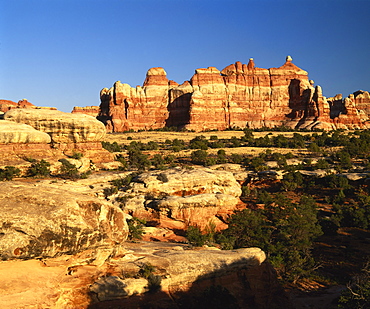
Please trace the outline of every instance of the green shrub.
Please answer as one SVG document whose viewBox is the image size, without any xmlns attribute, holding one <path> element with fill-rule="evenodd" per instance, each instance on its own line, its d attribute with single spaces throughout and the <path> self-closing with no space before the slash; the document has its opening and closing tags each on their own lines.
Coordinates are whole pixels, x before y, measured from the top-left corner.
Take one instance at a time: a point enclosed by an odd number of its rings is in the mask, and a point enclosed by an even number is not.
<svg viewBox="0 0 370 309">
<path fill-rule="evenodd" d="M 191 153 L 191 160 L 193 164 L 197 164 L 204 165 L 206 164 L 206 161 L 208 157 L 207 151 L 203 150 L 196 150 Z"/>
<path fill-rule="evenodd" d="M 6 181 L 4 180 L 10 181 L 15 177 L 16 177 L 20 175 L 20 170 L 17 168 L 13 166 L 6 166 L 4 169 L 0 168 L 0 180 L 2 181 Z"/>
<path fill-rule="evenodd" d="M 140 240 L 145 232 L 144 233 L 144 229 L 146 222 L 144 219 L 140 219 L 135 217 L 132 217 L 132 219 L 127 220 L 128 225 L 129 229 L 129 233 L 128 238 L 130 240 Z"/>
<path fill-rule="evenodd" d="M 89 176 L 91 172 L 89 171 L 84 173 L 80 173 L 75 165 L 71 163 L 66 159 L 61 159 L 58 161 L 62 163 L 62 165 L 60 169 L 59 177 L 66 179 L 76 180 L 77 179 L 84 179 L 88 177 L 88 174 Z"/>
<path fill-rule="evenodd" d="M 71 157 L 72 158 L 78 160 L 80 160 L 83 156 L 83 154 L 79 152 L 74 152 Z"/>
<path fill-rule="evenodd" d="M 122 149 L 118 144 L 117 142 L 113 142 L 113 143 L 102 141 L 102 147 L 110 152 L 121 152 L 122 150 Z"/>
<path fill-rule="evenodd" d="M 37 160 L 34 160 L 30 167 L 29 167 L 27 172 L 28 176 L 35 177 L 46 177 L 50 175 L 50 166 L 51 164 L 43 159 L 38 162 Z"/>
<path fill-rule="evenodd" d="M 160 290 L 161 288 L 161 283 L 162 279 L 160 275 L 158 275 L 150 274 L 147 279 L 148 281 L 148 286 L 149 292 L 156 292 Z"/>
<path fill-rule="evenodd" d="M 341 295 L 338 302 L 338 308 L 345 309 L 365 309 L 370 308 L 370 263 L 368 262 L 365 266 L 360 275 L 356 276 L 348 285 L 347 288 Z"/>
<path fill-rule="evenodd" d="M 207 236 L 203 234 L 202 233 L 199 227 L 195 226 L 189 226 L 186 232 L 186 237 L 190 244 L 197 247 L 200 247 L 204 245 L 207 239 Z"/>
</svg>

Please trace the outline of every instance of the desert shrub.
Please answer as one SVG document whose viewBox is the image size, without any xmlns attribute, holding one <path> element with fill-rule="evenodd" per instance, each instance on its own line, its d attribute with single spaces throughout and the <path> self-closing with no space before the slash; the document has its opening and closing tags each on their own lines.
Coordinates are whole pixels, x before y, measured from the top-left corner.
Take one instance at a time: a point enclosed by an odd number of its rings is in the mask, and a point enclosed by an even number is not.
<svg viewBox="0 0 370 309">
<path fill-rule="evenodd" d="M 343 291 L 338 301 L 338 308 L 345 309 L 363 309 L 370 308 L 370 262 L 367 262 L 361 273 L 358 276 L 354 277 L 352 281 L 347 285 L 347 290 Z"/>
<path fill-rule="evenodd" d="M 151 162 L 153 166 L 157 169 L 163 169 L 164 167 L 165 161 L 161 154 L 156 154 L 151 158 Z"/>
<path fill-rule="evenodd" d="M 144 228 L 146 224 L 146 222 L 144 219 L 140 219 L 136 217 L 132 217 L 132 219 L 127 220 L 128 225 L 129 229 L 129 233 L 128 238 L 130 240 L 140 240 L 145 232 L 144 233 Z"/>
<path fill-rule="evenodd" d="M 314 239 L 322 233 L 317 217 L 317 208 L 313 199 L 308 197 L 303 196 L 298 203 L 293 203 L 287 198 L 280 194 L 273 196 L 265 194 L 263 200 L 265 204 L 264 209 L 255 210 L 245 209 L 241 211 L 236 211 L 230 218 L 228 222 L 228 228 L 221 232 L 222 237 L 219 236 L 215 238 L 220 243 L 223 248 L 235 248 L 257 246 L 263 249 L 269 257 L 270 261 L 283 279 L 290 281 L 295 281 L 302 276 L 305 276 L 314 269 L 314 261 L 311 252 Z"/>
<path fill-rule="evenodd" d="M 154 273 L 156 269 L 155 266 L 154 266 L 149 263 L 142 263 L 138 272 L 138 277 L 148 279 L 149 276 Z"/>
<path fill-rule="evenodd" d="M 299 172 L 289 172 L 285 174 L 284 174 L 283 178 L 281 182 L 282 184 L 282 188 L 286 191 L 292 191 L 303 184 L 303 178 L 301 173 Z"/>
<path fill-rule="evenodd" d="M 207 236 L 201 232 L 200 228 L 196 226 L 189 226 L 186 232 L 186 237 L 190 244 L 197 247 L 203 246 L 207 240 Z"/>
<path fill-rule="evenodd" d="M 207 150 L 208 148 L 208 142 L 205 138 L 204 136 L 196 136 L 194 139 L 190 140 L 189 145 L 190 148 L 192 149 L 196 149 Z"/>
<path fill-rule="evenodd" d="M 150 274 L 147 279 L 148 281 L 148 286 L 149 292 L 156 292 L 160 290 L 161 288 L 161 283 L 162 279 L 160 275 L 158 275 Z"/>
<path fill-rule="evenodd" d="M 119 146 L 117 142 L 109 143 L 111 142 L 102 141 L 102 147 L 110 152 L 121 152 L 122 150 L 121 146 Z"/>
<path fill-rule="evenodd" d="M 343 176 L 331 174 L 331 175 L 326 176 L 324 180 L 326 181 L 326 185 L 331 188 L 344 189 L 351 189 L 352 187 L 349 183 L 347 178 Z"/>
<path fill-rule="evenodd" d="M 134 173 L 136 172 L 132 173 L 131 173 L 122 178 L 122 177 L 114 179 L 110 181 L 111 184 L 118 189 L 128 186 L 133 180 L 134 178 L 138 176 L 138 173 Z"/>
<path fill-rule="evenodd" d="M 121 163 L 121 167 L 120 165 L 119 170 L 127 170 L 128 164 L 127 160 L 121 155 L 119 155 L 116 157 L 116 161 L 120 162 Z"/>
<path fill-rule="evenodd" d="M 203 150 L 196 150 L 191 153 L 191 160 L 193 164 L 205 165 L 208 157 L 207 151 Z"/>
<path fill-rule="evenodd" d="M 247 186 L 242 186 L 241 189 L 242 189 L 242 193 L 241 197 L 246 197 L 250 195 L 251 191 L 249 187 Z"/>
<path fill-rule="evenodd" d="M 28 169 L 27 171 L 27 175 L 33 177 L 45 177 L 50 175 L 50 166 L 51 164 L 43 159 L 39 161 L 35 160 Z"/>
<path fill-rule="evenodd" d="M 137 168 L 140 170 L 145 170 L 151 166 L 151 162 L 149 159 L 148 155 L 145 154 L 140 151 L 141 150 L 136 149 L 132 149 L 128 151 L 128 159 L 130 166 Z"/>
<path fill-rule="evenodd" d="M 324 159 L 319 159 L 316 164 L 316 168 L 321 169 L 328 169 L 330 166 L 328 161 Z"/>
<path fill-rule="evenodd" d="M 82 158 L 83 156 L 83 154 L 79 152 L 74 152 L 71 157 L 72 158 L 78 160 Z"/>
<path fill-rule="evenodd" d="M 210 140 L 218 140 L 218 136 L 214 135 L 211 135 L 210 138 Z"/>
<path fill-rule="evenodd" d="M 165 183 L 166 182 L 170 181 L 169 180 L 166 174 L 164 173 L 160 173 L 157 177 L 157 179 Z"/>
<path fill-rule="evenodd" d="M 204 165 L 207 166 L 211 166 L 216 164 L 217 162 L 217 158 L 213 157 L 207 157 Z"/>
<path fill-rule="evenodd" d="M 231 153 L 230 160 L 231 162 L 235 164 L 241 164 L 243 162 L 243 158 L 242 155 L 233 153 L 232 155 Z"/>
<path fill-rule="evenodd" d="M 118 192 L 118 188 L 113 186 L 109 187 L 103 189 L 103 193 L 105 197 L 106 198 L 107 198 L 112 195 L 117 193 Z"/>
<path fill-rule="evenodd" d="M 5 168 L 0 168 L 0 180 L 3 181 L 10 181 L 15 177 L 19 176 L 20 174 L 20 170 L 17 168 L 13 166 L 5 166 Z"/>
<path fill-rule="evenodd" d="M 58 161 L 62 163 L 60 170 L 59 177 L 66 179 L 73 179 L 71 180 L 82 179 L 87 178 L 90 173 L 90 171 L 84 173 L 80 173 L 75 165 L 71 163 L 66 159 L 61 159 Z"/>
</svg>

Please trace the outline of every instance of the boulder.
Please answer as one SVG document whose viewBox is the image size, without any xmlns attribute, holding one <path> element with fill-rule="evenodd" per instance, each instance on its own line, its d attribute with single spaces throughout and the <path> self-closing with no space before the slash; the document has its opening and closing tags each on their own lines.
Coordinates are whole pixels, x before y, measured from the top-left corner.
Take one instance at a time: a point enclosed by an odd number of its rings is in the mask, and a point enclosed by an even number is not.
<svg viewBox="0 0 370 309">
<path fill-rule="evenodd" d="M 225 223 L 227 216 L 233 213 L 240 201 L 241 187 L 231 172 L 220 170 L 213 170 L 206 168 L 183 169 L 179 168 L 174 168 L 163 171 L 155 171 L 143 173 L 136 177 L 130 185 L 111 197 L 112 200 L 120 201 L 125 212 L 133 216 L 156 222 L 157 227 L 175 230 L 186 230 L 188 226 L 197 225 L 203 230 L 213 224 L 217 230 L 223 229 L 227 227 Z"/>
<path fill-rule="evenodd" d="M 35 144 L 42 143 L 46 144 L 51 142 L 51 137 L 47 133 L 36 130 L 32 126 L 24 124 L 11 121 L 4 120 L 0 120 L 0 144 L 18 143 L 27 144 Z"/>
<path fill-rule="evenodd" d="M 104 249 L 90 249 L 74 255 L 63 255 L 52 258 L 0 261 L 0 305 L 1 309 L 26 308 L 49 308 L 53 309 L 68 308 L 92 309 L 100 308 L 198 308 L 195 303 L 208 295 L 207 291 L 220 287 L 223 294 L 212 295 L 221 301 L 224 295 L 228 295 L 231 300 L 236 301 L 234 308 L 291 308 L 289 301 L 279 283 L 271 265 L 265 261 L 265 253 L 257 248 L 248 248 L 229 251 L 222 251 L 215 248 L 204 248 L 193 250 L 187 245 L 155 242 L 141 242 L 139 243 L 127 243 L 120 250 Z M 154 275 L 161 278 L 158 291 L 148 291 L 149 281 L 139 275 L 140 267 L 151 264 L 154 268 Z"/>
<path fill-rule="evenodd" d="M 128 231 L 124 213 L 117 207 L 108 202 L 86 195 L 49 185 L 45 182 L 8 182 L 0 184 L 0 223 L 0 259 L 4 260 L 17 258 L 24 259 L 44 257 L 52 257 L 64 253 L 74 254 L 85 249 L 106 246 L 115 247 L 127 239 Z"/>
<path fill-rule="evenodd" d="M 4 114 L 5 120 L 26 124 L 31 126 L 37 130 L 49 134 L 53 143 L 72 143 L 95 142 L 103 140 L 106 132 L 104 125 L 101 122 L 90 116 L 82 114 L 71 114 L 55 110 L 39 109 L 12 109 Z"/>
</svg>

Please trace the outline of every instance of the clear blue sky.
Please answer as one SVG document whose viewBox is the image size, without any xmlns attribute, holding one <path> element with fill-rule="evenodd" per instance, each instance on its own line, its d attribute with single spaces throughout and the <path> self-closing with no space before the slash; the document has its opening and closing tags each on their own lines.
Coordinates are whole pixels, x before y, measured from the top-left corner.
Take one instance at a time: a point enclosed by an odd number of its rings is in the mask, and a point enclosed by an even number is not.
<svg viewBox="0 0 370 309">
<path fill-rule="evenodd" d="M 116 0 L 0 0 L 0 98 L 15 101 L 26 98 L 35 105 L 56 107 L 63 111 L 70 112 L 74 106 L 100 105 L 99 93 L 102 88 L 112 86 L 117 79 L 134 87 L 143 83 L 147 70 L 152 67 L 162 67 L 166 70 L 168 78 L 180 83 L 191 78 L 195 69 L 211 66 L 221 69 L 237 61 L 247 63 L 250 56 L 254 58 L 256 66 L 266 68 L 277 67 L 283 64 L 287 55 L 291 55 L 295 64 L 309 72 L 309 77 L 323 87 L 324 95 L 329 96 L 341 93 L 345 96 L 359 89 L 370 91 L 370 0 L 325 0 L 319 1 L 297 0 L 292 1 L 264 0 Z"/>
</svg>

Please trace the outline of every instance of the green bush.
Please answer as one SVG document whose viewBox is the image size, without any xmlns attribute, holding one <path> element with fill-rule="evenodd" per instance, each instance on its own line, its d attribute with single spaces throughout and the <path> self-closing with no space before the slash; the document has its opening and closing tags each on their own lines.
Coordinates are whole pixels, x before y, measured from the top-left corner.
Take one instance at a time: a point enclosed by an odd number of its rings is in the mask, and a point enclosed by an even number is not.
<svg viewBox="0 0 370 309">
<path fill-rule="evenodd" d="M 7 166 L 4 168 L 0 168 L 0 180 L 3 181 L 10 181 L 15 177 L 19 176 L 20 174 L 20 170 L 17 168 L 13 166 Z"/>
<path fill-rule="evenodd" d="M 348 285 L 347 288 L 341 295 L 338 302 L 338 308 L 345 309 L 365 309 L 370 308 L 370 263 L 368 262 L 365 266 L 360 275 L 356 276 Z"/>
<path fill-rule="evenodd" d="M 35 177 L 46 177 L 50 175 L 50 166 L 51 164 L 43 159 L 38 162 L 39 161 L 35 160 L 33 161 L 27 172 L 28 176 Z"/>
<path fill-rule="evenodd" d="M 110 152 L 121 152 L 122 150 L 122 149 L 118 144 L 117 142 L 113 142 L 113 143 L 102 141 L 102 147 Z"/>
<path fill-rule="evenodd" d="M 195 226 L 189 226 L 186 232 L 186 237 L 190 244 L 197 247 L 200 247 L 204 245 L 207 239 L 207 236 L 203 234 L 202 233 L 199 227 Z"/>
<path fill-rule="evenodd" d="M 61 159 L 58 161 L 62 163 L 60 170 L 59 177 L 66 179 L 76 180 L 77 179 L 84 179 L 88 177 L 88 176 L 91 172 L 89 171 L 84 173 L 80 173 L 75 165 L 71 163 L 66 159 Z"/>
<path fill-rule="evenodd" d="M 208 157 L 207 151 L 203 150 L 196 150 L 191 153 L 191 160 L 193 164 L 205 165 Z"/>
<path fill-rule="evenodd" d="M 78 160 L 80 160 L 83 156 L 83 154 L 79 152 L 74 152 L 71 157 L 72 158 Z"/>
<path fill-rule="evenodd" d="M 144 229 L 146 222 L 144 219 L 140 219 L 135 217 L 132 217 L 132 219 L 127 220 L 128 225 L 129 229 L 129 233 L 128 238 L 130 240 L 140 240 L 144 234 Z"/>
</svg>

